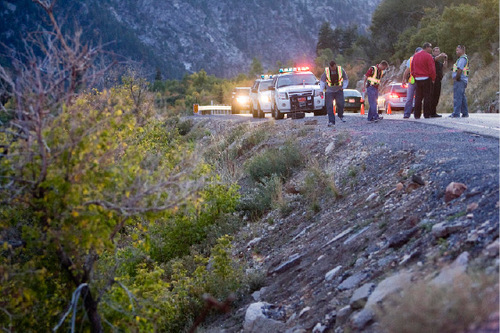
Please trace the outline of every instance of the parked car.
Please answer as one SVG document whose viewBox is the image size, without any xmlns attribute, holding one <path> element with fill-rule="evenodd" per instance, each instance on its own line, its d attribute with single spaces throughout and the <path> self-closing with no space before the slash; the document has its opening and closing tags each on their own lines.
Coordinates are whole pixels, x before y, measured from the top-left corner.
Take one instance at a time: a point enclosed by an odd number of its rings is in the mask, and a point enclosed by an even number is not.
<svg viewBox="0 0 500 333">
<path fill-rule="evenodd" d="M 301 118 L 305 116 L 305 112 L 312 112 L 316 115 L 326 114 L 323 92 L 320 91 L 319 81 L 309 69 L 309 67 L 295 67 L 280 69 L 280 74 L 274 76 L 272 84 L 268 89 L 271 90 L 272 110 L 272 116 L 276 119 L 283 119 L 285 114 L 293 118 Z"/>
<path fill-rule="evenodd" d="M 381 94 L 379 94 L 378 103 L 377 101 L 379 111 L 387 111 L 389 105 L 391 106 L 391 110 L 403 110 L 407 99 L 407 84 L 399 83 L 392 83 L 385 86 L 382 90 Z"/>
<path fill-rule="evenodd" d="M 352 89 L 344 89 L 344 99 L 345 101 L 344 106 L 344 110 L 347 111 L 361 112 L 361 107 L 364 102 L 364 100 L 362 104 L 363 99 L 361 94 L 358 90 Z"/>
<path fill-rule="evenodd" d="M 231 113 L 234 114 L 238 114 L 243 110 L 250 110 L 250 96 L 249 98 L 250 91 L 250 87 L 235 87 L 232 93 L 231 108 Z"/>
<path fill-rule="evenodd" d="M 271 113 L 271 92 L 268 88 L 272 85 L 272 75 L 271 77 L 259 79 L 255 81 L 251 89 L 250 96 L 250 109 L 252 114 L 254 118 L 264 118 L 266 113 Z"/>
</svg>

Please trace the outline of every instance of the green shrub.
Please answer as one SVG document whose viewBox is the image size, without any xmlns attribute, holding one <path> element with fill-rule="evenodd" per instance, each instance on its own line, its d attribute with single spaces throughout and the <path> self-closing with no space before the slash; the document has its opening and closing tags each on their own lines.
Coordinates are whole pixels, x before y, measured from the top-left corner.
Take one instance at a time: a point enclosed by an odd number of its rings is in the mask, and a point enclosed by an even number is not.
<svg viewBox="0 0 500 333">
<path fill-rule="evenodd" d="M 153 259 L 159 262 L 166 262 L 174 258 L 180 257 L 189 254 L 191 246 L 195 244 L 199 244 L 205 240 L 213 228 L 215 228 L 224 215 L 234 211 L 239 200 L 239 196 L 237 186 L 227 186 L 220 184 L 212 184 L 200 193 L 199 203 L 197 206 L 189 204 L 175 214 L 169 215 L 157 221 L 151 228 L 151 255 Z"/>
<path fill-rule="evenodd" d="M 252 219 L 257 219 L 272 208 L 279 208 L 279 204 L 283 202 L 282 195 L 282 181 L 280 177 L 276 175 L 272 175 L 267 178 L 263 178 L 261 182 L 256 184 L 256 186 L 250 192 L 243 196 L 240 203 L 237 208 L 239 210 L 247 214 Z"/>
<path fill-rule="evenodd" d="M 204 305 L 202 296 L 207 293 L 221 301 L 241 287 L 243 276 L 240 267 L 232 260 L 231 253 L 232 248 L 231 244 L 232 238 L 226 235 L 219 238 L 212 250 L 210 257 L 197 256 L 193 258 L 194 266 L 189 268 L 184 260 L 177 259 L 172 261 L 164 268 L 156 264 L 141 264 L 136 267 L 136 272 L 133 276 L 126 274 L 116 278 L 111 291 L 105 297 L 102 307 L 102 311 L 108 322 L 112 322 L 116 331 L 164 332 L 184 332 L 189 328 L 201 311 Z"/>
<path fill-rule="evenodd" d="M 322 199 L 327 200 L 339 198 L 341 196 L 336 186 L 332 176 L 328 174 L 321 168 L 316 160 L 312 161 L 307 169 L 307 173 L 302 187 L 300 192 L 301 192 L 309 203 L 312 211 L 318 212 L 322 209 L 320 203 Z"/>
<path fill-rule="evenodd" d="M 274 148 L 268 149 L 250 159 L 245 166 L 245 170 L 254 181 L 261 182 L 266 178 L 276 175 L 282 178 L 288 178 L 291 174 L 294 168 L 302 166 L 305 158 L 296 143 L 292 142 L 288 142 L 283 146 L 278 149 Z"/>
</svg>

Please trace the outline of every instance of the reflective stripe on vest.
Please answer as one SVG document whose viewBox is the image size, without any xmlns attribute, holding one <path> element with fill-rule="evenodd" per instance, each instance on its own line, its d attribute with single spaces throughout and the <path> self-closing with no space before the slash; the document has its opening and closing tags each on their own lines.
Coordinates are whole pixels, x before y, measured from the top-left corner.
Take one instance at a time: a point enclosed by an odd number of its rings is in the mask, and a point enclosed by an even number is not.
<svg viewBox="0 0 500 333">
<path fill-rule="evenodd" d="M 458 68 L 458 62 L 461 58 L 465 58 L 466 60 L 466 64 L 463 69 L 462 72 L 463 75 L 467 77 L 469 76 L 469 61 L 467 55 L 462 55 L 464 56 L 459 57 L 456 62 L 453 66 L 453 72 L 457 72 Z"/>
<path fill-rule="evenodd" d="M 372 66 L 373 70 L 374 68 L 374 72 L 373 76 L 369 77 L 367 77 L 367 81 L 370 82 L 371 85 L 379 85 L 380 83 L 380 78 L 377 78 L 378 74 L 378 70 L 377 66 Z"/>
<path fill-rule="evenodd" d="M 410 84 L 414 84 L 415 83 L 415 79 L 411 74 L 411 66 L 413 58 L 413 55 L 409 60 L 409 65 L 410 73 L 409 82 Z"/>
<path fill-rule="evenodd" d="M 343 83 L 343 79 L 342 70 L 341 66 L 337 66 L 338 78 L 338 82 L 337 84 L 333 84 L 331 80 L 330 73 L 330 68 L 328 67 L 325 68 L 326 81 L 328 85 L 330 87 L 334 85 L 341 86 Z"/>
</svg>

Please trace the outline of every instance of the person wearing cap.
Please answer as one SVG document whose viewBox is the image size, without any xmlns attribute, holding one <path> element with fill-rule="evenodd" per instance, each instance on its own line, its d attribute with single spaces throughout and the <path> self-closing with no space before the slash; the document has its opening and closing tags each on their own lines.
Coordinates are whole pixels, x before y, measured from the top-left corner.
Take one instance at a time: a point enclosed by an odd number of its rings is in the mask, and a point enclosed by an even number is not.
<svg viewBox="0 0 500 333">
<path fill-rule="evenodd" d="M 453 67 L 452 77 L 454 82 L 453 87 L 454 96 L 453 113 L 449 116 L 453 118 L 459 118 L 461 113 L 463 118 L 469 117 L 467 99 L 465 94 L 465 90 L 467 86 L 468 82 L 469 72 L 469 61 L 467 56 L 465 53 L 465 46 L 459 44 L 456 49 L 456 54 L 458 58 L 456 62 Z"/>
<path fill-rule="evenodd" d="M 333 59 L 326 68 L 321 77 L 320 82 L 320 88 L 323 92 L 326 87 L 325 99 L 325 103 L 329 120 L 328 127 L 331 127 L 335 125 L 335 117 L 333 107 L 333 101 L 335 100 L 338 115 L 341 121 L 345 122 L 343 115 L 344 111 L 344 96 L 343 89 L 347 88 L 348 84 L 348 77 L 344 69 L 340 65 L 339 67 Z"/>
<path fill-rule="evenodd" d="M 403 76 L 405 84 L 407 82 L 407 97 L 404 109 L 404 114 L 403 118 L 407 119 L 410 118 L 412 111 L 416 85 L 415 84 L 415 79 L 411 75 L 411 65 L 413 58 L 413 56 L 407 60 L 406 65 L 406 69 Z M 422 47 L 416 47 L 414 54 L 418 53 L 418 52 L 422 51 Z"/>
<path fill-rule="evenodd" d="M 415 54 L 411 63 L 411 74 L 415 79 L 416 86 L 415 93 L 415 99 L 414 118 L 417 119 L 421 118 L 422 108 L 423 103 L 423 110 L 424 118 L 430 118 L 432 101 L 432 90 L 433 84 L 436 78 L 435 61 L 431 55 L 432 51 L 432 45 L 426 42 L 422 45 L 423 50 Z"/>
</svg>

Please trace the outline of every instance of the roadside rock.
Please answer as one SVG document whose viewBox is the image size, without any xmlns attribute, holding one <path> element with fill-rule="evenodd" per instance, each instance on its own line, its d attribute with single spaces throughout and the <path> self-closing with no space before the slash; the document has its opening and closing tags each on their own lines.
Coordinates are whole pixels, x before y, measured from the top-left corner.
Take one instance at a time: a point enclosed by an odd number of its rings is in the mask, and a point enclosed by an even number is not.
<svg viewBox="0 0 500 333">
<path fill-rule="evenodd" d="M 499 255 L 499 246 L 500 248 L 499 240 L 497 239 L 486 247 L 484 251 L 483 251 L 486 256 L 491 257 L 495 257 Z"/>
<path fill-rule="evenodd" d="M 364 307 L 367 301 L 370 294 L 376 285 L 372 283 L 366 283 L 355 291 L 350 300 L 350 304 L 351 308 L 355 310 L 360 309 Z"/>
<path fill-rule="evenodd" d="M 467 186 L 466 185 L 461 183 L 452 182 L 446 187 L 445 194 L 445 202 L 448 202 L 461 196 L 467 188 Z"/>
<path fill-rule="evenodd" d="M 370 295 L 364 309 L 372 307 L 383 301 L 388 295 L 392 294 L 401 290 L 411 283 L 411 279 L 412 277 L 411 273 L 404 271 L 405 272 L 400 272 L 393 275 L 380 282 L 375 289 Z"/>
<path fill-rule="evenodd" d="M 368 275 L 365 273 L 357 273 L 344 280 L 337 288 L 339 291 L 346 290 L 352 289 L 359 285 L 363 280 L 365 280 Z"/>
<path fill-rule="evenodd" d="M 391 248 L 398 248 L 402 246 L 408 242 L 419 230 L 421 228 L 417 227 L 415 227 L 409 230 L 401 232 L 389 239 L 388 243 L 388 247 Z"/>
<path fill-rule="evenodd" d="M 325 280 L 327 281 L 331 281 L 338 273 L 342 268 L 343 267 L 339 265 L 325 274 Z"/>
<path fill-rule="evenodd" d="M 417 184 L 423 186 L 425 186 L 425 182 L 421 176 L 416 174 L 413 174 L 412 177 L 412 181 Z"/>
<path fill-rule="evenodd" d="M 453 263 L 447 266 L 442 269 L 438 276 L 436 276 L 430 283 L 436 286 L 447 286 L 453 283 L 456 279 L 465 274 L 467 267 L 469 259 L 469 252 L 464 252 L 458 256 Z"/>
<path fill-rule="evenodd" d="M 374 320 L 375 315 L 373 310 L 371 309 L 366 309 L 366 308 L 352 315 L 350 319 L 350 323 L 352 328 L 356 330 L 361 330 L 364 328 Z"/>
<path fill-rule="evenodd" d="M 293 254 L 289 259 L 274 269 L 269 271 L 268 274 L 269 275 L 276 273 L 278 274 L 283 272 L 294 266 L 298 265 L 301 262 L 302 256 L 298 254 Z"/>
<path fill-rule="evenodd" d="M 344 307 L 338 311 L 336 319 L 336 327 L 342 326 L 346 324 L 349 319 L 349 318 L 353 312 L 353 309 L 350 307 L 352 306 L 346 306 Z"/>
<path fill-rule="evenodd" d="M 332 142 L 325 148 L 325 155 L 329 155 L 333 150 L 335 146 L 335 144 L 336 143 Z"/>
<path fill-rule="evenodd" d="M 258 302 L 250 305 L 247 309 L 245 316 L 244 326 L 243 332 L 248 333 L 275 332 L 285 332 L 285 323 L 266 317 L 263 310 L 271 305 L 264 302 Z"/>
<path fill-rule="evenodd" d="M 478 203 L 474 202 L 467 205 L 467 212 L 471 212 L 475 210 L 479 207 Z"/>
<path fill-rule="evenodd" d="M 464 225 L 461 223 L 452 224 L 448 224 L 444 222 L 433 225 L 431 233 L 436 238 L 443 238 L 464 228 Z"/>
</svg>

